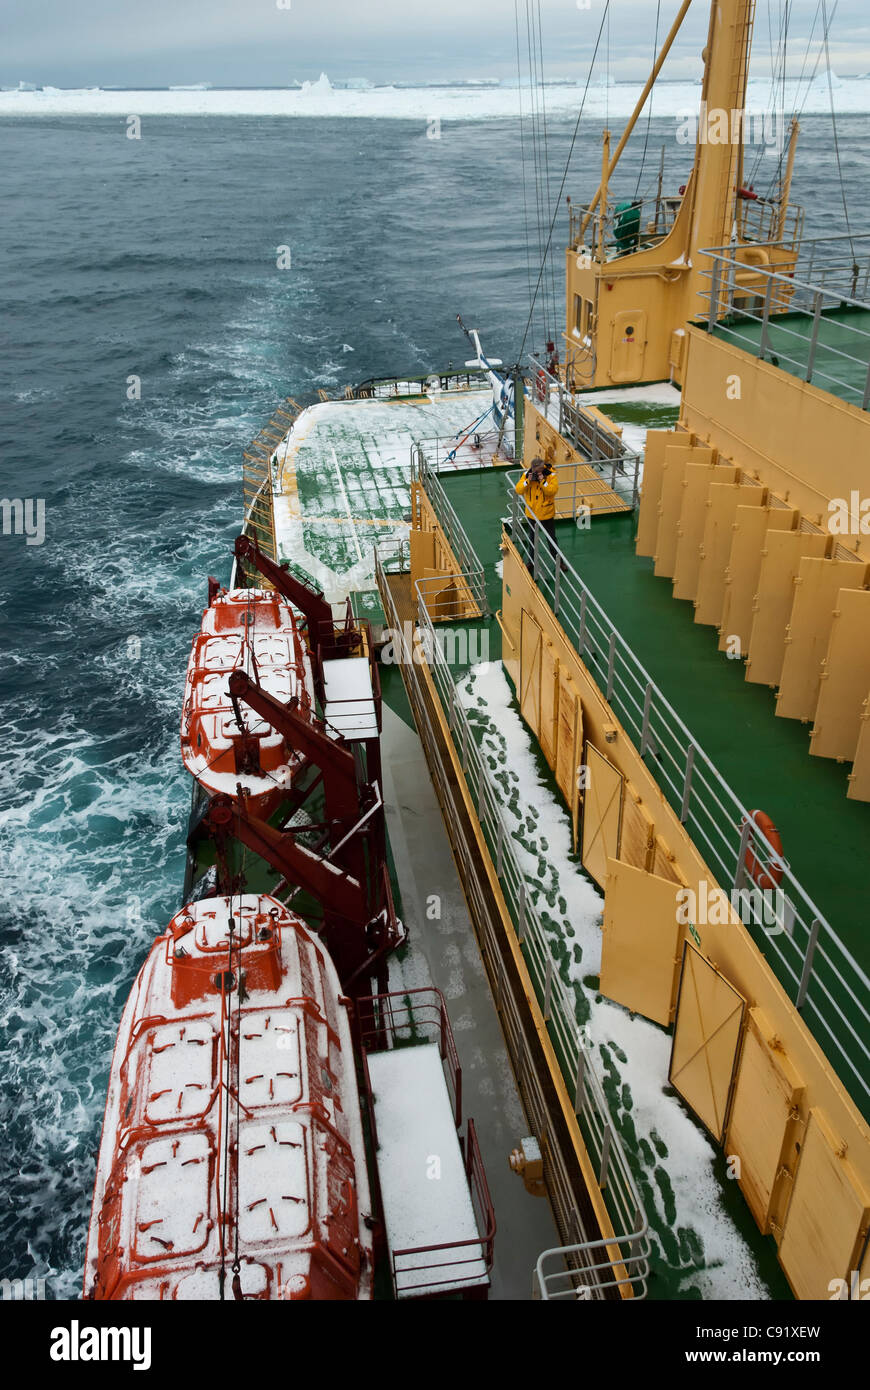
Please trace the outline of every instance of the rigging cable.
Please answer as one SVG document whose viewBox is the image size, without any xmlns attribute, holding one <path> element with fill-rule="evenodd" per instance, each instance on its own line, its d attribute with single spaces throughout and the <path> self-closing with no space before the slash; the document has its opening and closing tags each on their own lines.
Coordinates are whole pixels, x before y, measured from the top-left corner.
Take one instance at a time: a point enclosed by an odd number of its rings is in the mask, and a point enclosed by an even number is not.
<svg viewBox="0 0 870 1390">
<path fill-rule="evenodd" d="M 641 167 L 638 171 L 638 181 L 635 185 L 634 194 L 636 200 L 641 189 L 641 181 L 646 165 L 646 151 L 649 145 L 649 127 L 652 122 L 652 116 L 653 100 L 656 90 L 654 85 L 652 90 L 649 94 L 649 110 L 646 114 L 646 131 L 643 137 L 643 152 L 641 158 Z M 653 69 L 659 59 L 659 22 L 662 17 L 662 0 L 657 0 L 656 7 L 656 37 L 653 41 Z"/>
<path fill-rule="evenodd" d="M 824 30 L 824 45 L 827 67 L 827 73 L 834 147 L 846 228 L 853 262 L 852 268 L 853 278 L 856 280 L 859 273 L 850 221 L 848 203 L 842 169 L 839 145 L 831 68 L 830 63 L 829 34 L 830 26 L 827 20 L 827 0 L 822 0 L 822 7 Z"/>
<path fill-rule="evenodd" d="M 538 42 L 538 65 L 541 89 L 541 103 L 543 127 L 543 155 L 546 189 L 546 206 L 548 210 L 551 204 L 550 169 L 544 74 L 543 45 L 541 14 L 541 0 L 537 0 Z M 555 325 L 558 321 L 558 298 L 553 258 L 548 256 L 550 275 L 551 297 L 551 322 Z M 548 341 L 551 336 L 548 332 Z"/>
<path fill-rule="evenodd" d="M 790 17 L 789 0 L 780 0 L 780 13 L 778 39 L 775 46 L 771 24 L 771 6 L 772 0 L 768 0 L 767 13 L 769 50 L 771 71 L 769 98 L 766 107 L 772 119 L 776 117 L 777 89 L 781 84 L 780 112 L 782 119 L 777 165 L 768 183 L 765 200 L 770 200 L 777 185 L 781 184 L 783 165 L 788 145 L 784 139 L 785 89 L 788 23 Z M 767 130 L 765 126 L 764 135 L 757 148 L 752 169 L 745 175 L 744 184 L 753 187 L 766 151 Z M 749 124 L 749 114 L 745 111 L 745 121 Z"/>
<path fill-rule="evenodd" d="M 532 282 L 531 259 L 526 160 L 526 139 L 523 113 L 522 90 L 522 78 L 520 48 L 519 0 L 514 0 L 519 110 L 523 201 L 526 263 L 529 301 L 532 297 Z"/>
<path fill-rule="evenodd" d="M 634 198 L 638 198 L 641 180 L 644 172 L 647 153 L 653 109 L 655 87 L 653 87 L 649 96 L 649 104 L 641 163 L 637 179 Z M 654 45 L 653 69 L 658 58 L 659 28 L 660 24 L 661 0 L 657 0 L 657 6 Z"/>
<path fill-rule="evenodd" d="M 809 97 L 812 85 L 816 78 L 824 47 L 824 40 L 822 38 L 811 74 L 808 78 L 801 106 L 797 114 L 802 115 Z M 818 0 L 815 14 L 798 83 L 802 81 L 806 68 L 806 64 L 815 30 L 816 23 L 821 15 L 822 7 L 822 0 Z M 831 19 L 832 23 L 839 0 L 837 0 Z"/>
<path fill-rule="evenodd" d="M 534 62 L 534 48 L 531 29 L 531 0 L 525 0 L 530 97 L 530 103 L 532 114 L 532 149 L 535 186 L 535 199 L 539 258 L 543 257 L 544 240 L 543 236 L 544 218 L 540 164 L 539 120 L 538 95 Z M 544 321 L 544 332 L 547 333 L 546 320 L 546 303 L 542 300 L 541 310 Z"/>
<path fill-rule="evenodd" d="M 557 198 L 550 223 L 547 244 L 547 252 L 552 241 L 553 233 L 570 167 L 571 160 L 576 142 L 590 84 L 593 69 L 600 45 L 605 23 L 610 7 L 610 0 L 605 0 L 605 7 L 600 24 L 574 129 Z M 516 360 L 521 363 L 532 320 L 535 305 L 545 268 L 545 261 L 542 262 L 519 352 Z"/>
</svg>

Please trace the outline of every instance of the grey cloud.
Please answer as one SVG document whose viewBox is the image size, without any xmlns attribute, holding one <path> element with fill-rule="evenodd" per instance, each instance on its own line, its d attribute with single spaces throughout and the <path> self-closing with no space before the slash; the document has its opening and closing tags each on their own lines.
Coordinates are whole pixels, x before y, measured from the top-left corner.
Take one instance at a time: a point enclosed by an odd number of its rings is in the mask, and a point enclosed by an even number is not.
<svg viewBox="0 0 870 1390">
<path fill-rule="evenodd" d="M 323 69 L 334 78 L 367 77 L 375 81 L 494 77 L 516 80 L 514 0 L 368 0 L 291 0 L 289 9 L 277 0 L 26 0 L 1 0 L 2 48 L 0 83 L 13 86 L 20 79 L 61 86 L 150 85 L 208 81 L 219 85 L 272 86 L 318 76 Z M 583 79 L 603 12 L 601 0 L 591 0 L 590 9 L 580 8 L 575 0 L 542 0 L 545 74 Z M 612 75 L 626 79 L 642 77 L 650 67 L 657 0 L 612 0 L 609 49 Z M 870 37 L 865 0 L 840 0 L 831 48 L 833 66 L 844 73 L 870 68 Z M 698 74 L 709 9 L 707 0 L 695 0 L 668 66 L 672 77 Z M 793 0 L 791 54 L 799 67 L 818 0 Z M 781 0 L 759 0 L 754 59 L 764 73 L 768 65 L 768 9 L 776 36 Z M 662 34 L 677 10 L 678 0 L 662 0 Z M 598 59 L 603 63 L 607 49 L 606 34 Z M 526 0 L 519 0 L 520 12 L 525 25 Z"/>
</svg>

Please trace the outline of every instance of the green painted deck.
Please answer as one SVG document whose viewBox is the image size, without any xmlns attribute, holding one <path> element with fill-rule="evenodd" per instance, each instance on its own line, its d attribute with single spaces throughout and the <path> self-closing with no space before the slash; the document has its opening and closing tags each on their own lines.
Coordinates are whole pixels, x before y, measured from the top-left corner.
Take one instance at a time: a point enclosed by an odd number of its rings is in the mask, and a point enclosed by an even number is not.
<svg viewBox="0 0 870 1390">
<path fill-rule="evenodd" d="M 824 312 L 820 317 L 818 339 L 813 365 L 812 383 L 852 404 L 862 405 L 870 366 L 870 311 L 853 306 Z M 809 360 L 813 327 L 812 315 L 796 312 L 771 317 L 767 332 L 767 347 L 764 358 L 792 375 L 805 379 Z M 762 332 L 762 323 L 734 316 L 734 320 L 723 320 L 714 329 L 715 336 L 758 356 Z"/>
<path fill-rule="evenodd" d="M 692 604 L 673 599 L 670 580 L 654 577 L 652 560 L 634 556 L 635 518 L 632 514 L 598 518 L 587 531 L 567 521 L 556 523 L 559 547 L 743 805 L 769 813 L 782 834 L 785 855 L 801 883 L 864 969 L 870 962 L 866 917 L 865 869 L 870 838 L 870 805 L 846 799 L 848 767 L 809 755 L 809 726 L 776 716 L 772 690 L 745 682 L 743 662 L 729 660 L 718 649 L 715 629 L 694 624 Z M 505 475 L 488 472 L 450 474 L 441 481 L 488 573 L 506 507 Z"/>
</svg>

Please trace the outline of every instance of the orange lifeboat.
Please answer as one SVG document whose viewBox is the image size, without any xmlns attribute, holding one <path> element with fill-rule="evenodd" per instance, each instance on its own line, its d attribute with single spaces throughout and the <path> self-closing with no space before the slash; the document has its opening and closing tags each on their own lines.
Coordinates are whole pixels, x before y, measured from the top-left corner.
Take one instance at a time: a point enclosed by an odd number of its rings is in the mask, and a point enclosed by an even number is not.
<svg viewBox="0 0 870 1390">
<path fill-rule="evenodd" d="M 353 1051 L 345 1001 L 333 964 L 300 919 L 268 895 L 202 899 L 182 909 L 155 943 L 135 982 L 123 1013 L 112 1064 L 85 1262 L 84 1297 L 103 1300 L 276 1299 L 357 1300 L 371 1298 L 372 1250 L 370 1198 Z"/>
<path fill-rule="evenodd" d="M 257 813 L 268 817 L 291 785 L 295 773 L 303 760 L 272 727 L 248 708 L 235 708 L 228 690 L 228 679 L 239 668 L 257 680 L 262 688 L 284 704 L 295 698 L 302 708 L 312 708 L 314 701 L 310 664 L 291 608 L 275 592 L 245 589 L 227 592 L 220 589 L 204 613 L 201 630 L 194 641 L 188 666 L 181 729 L 182 760 L 190 773 L 211 794 L 225 793 L 234 796 L 240 783 Z"/>
</svg>

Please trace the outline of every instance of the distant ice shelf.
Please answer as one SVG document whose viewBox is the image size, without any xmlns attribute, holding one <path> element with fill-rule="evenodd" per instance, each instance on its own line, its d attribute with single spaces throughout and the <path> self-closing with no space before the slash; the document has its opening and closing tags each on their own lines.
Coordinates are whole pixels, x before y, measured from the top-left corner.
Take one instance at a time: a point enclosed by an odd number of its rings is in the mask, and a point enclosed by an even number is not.
<svg viewBox="0 0 870 1390">
<path fill-rule="evenodd" d="M 268 116 L 430 120 L 482 120 L 515 119 L 520 108 L 517 87 L 469 81 L 451 86 L 372 86 L 361 81 L 338 88 L 323 73 L 318 80 L 282 89 L 214 90 L 199 86 L 161 90 L 76 89 L 38 88 L 32 82 L 22 83 L 20 89 L 0 91 L 0 116 L 63 115 L 147 116 L 160 115 Z M 624 119 L 630 114 L 641 91 L 642 83 L 619 83 L 614 86 L 590 86 L 584 100 L 583 84 L 547 84 L 548 117 L 572 117 L 582 105 L 590 124 L 603 118 Z M 827 72 L 819 72 L 811 81 L 791 79 L 773 93 L 767 81 L 749 81 L 747 109 L 752 114 L 802 109 L 803 115 L 829 114 L 831 97 Z M 699 87 L 694 81 L 660 83 L 656 86 L 654 116 L 667 118 L 684 118 L 698 111 Z M 870 82 L 856 77 L 841 78 L 831 73 L 834 107 L 839 114 L 870 114 Z"/>
</svg>

